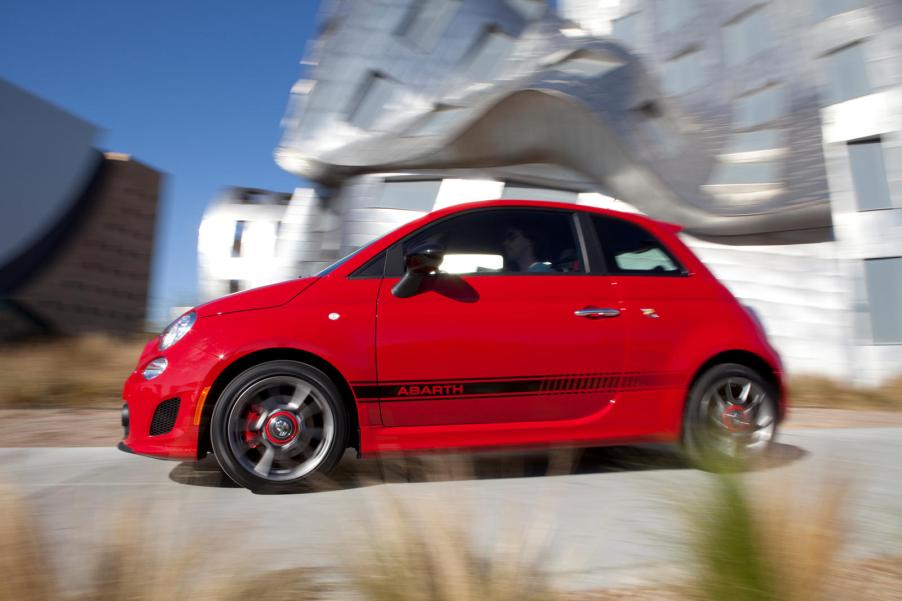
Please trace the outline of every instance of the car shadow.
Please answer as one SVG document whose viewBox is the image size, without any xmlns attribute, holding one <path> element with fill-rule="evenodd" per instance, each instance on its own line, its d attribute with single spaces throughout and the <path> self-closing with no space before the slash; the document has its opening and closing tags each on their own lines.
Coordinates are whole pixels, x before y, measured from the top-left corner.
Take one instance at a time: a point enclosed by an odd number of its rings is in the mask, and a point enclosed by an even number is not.
<svg viewBox="0 0 902 601">
<path fill-rule="evenodd" d="M 389 483 L 412 483 L 545 477 L 659 470 L 685 470 L 692 469 L 683 456 L 670 446 L 648 445 L 531 452 L 503 452 L 476 454 L 436 454 L 360 460 L 349 450 L 331 475 L 316 477 L 305 487 L 292 492 L 302 494 L 351 489 Z M 180 463 L 169 474 L 170 480 L 183 485 L 222 488 L 239 488 L 221 469 L 215 458 L 210 455 L 201 461 Z M 781 467 L 802 459 L 808 452 L 793 445 L 775 443 L 767 456 L 758 459 L 745 471 L 759 471 Z"/>
</svg>

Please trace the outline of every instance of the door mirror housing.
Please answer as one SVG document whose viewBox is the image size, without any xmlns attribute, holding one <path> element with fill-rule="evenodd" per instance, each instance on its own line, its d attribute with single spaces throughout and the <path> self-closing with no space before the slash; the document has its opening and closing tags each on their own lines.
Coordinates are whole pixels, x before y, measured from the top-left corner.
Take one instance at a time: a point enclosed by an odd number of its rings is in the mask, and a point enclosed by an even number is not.
<svg viewBox="0 0 902 601">
<path fill-rule="evenodd" d="M 406 298 L 416 295 L 420 290 L 421 284 L 425 278 L 436 271 L 443 261 L 445 251 L 442 246 L 434 243 L 425 243 L 410 249 L 405 255 L 404 259 L 406 271 L 404 275 L 392 289 L 392 294 L 399 298 Z"/>
</svg>

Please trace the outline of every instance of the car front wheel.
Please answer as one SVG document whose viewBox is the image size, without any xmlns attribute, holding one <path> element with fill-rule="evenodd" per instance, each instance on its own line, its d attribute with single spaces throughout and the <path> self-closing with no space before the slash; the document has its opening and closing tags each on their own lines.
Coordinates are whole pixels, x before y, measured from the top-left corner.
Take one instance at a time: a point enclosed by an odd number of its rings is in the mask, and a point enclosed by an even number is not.
<svg viewBox="0 0 902 601">
<path fill-rule="evenodd" d="M 752 369 L 744 365 L 728 363 L 714 366 L 699 377 L 690 390 L 687 400 L 684 423 L 683 440 L 685 451 L 693 462 L 702 466 L 730 464 L 766 452 L 772 443 L 776 433 L 778 410 L 777 393 L 773 386 Z"/>
<path fill-rule="evenodd" d="M 227 475 L 238 484 L 257 492 L 284 492 L 293 490 L 316 474 L 327 474 L 340 460 L 347 443 L 348 418 L 338 390 L 328 376 L 318 369 L 301 362 L 280 360 L 262 363 L 243 372 L 227 385 L 214 408 L 211 424 L 212 447 L 218 462 Z"/>
</svg>

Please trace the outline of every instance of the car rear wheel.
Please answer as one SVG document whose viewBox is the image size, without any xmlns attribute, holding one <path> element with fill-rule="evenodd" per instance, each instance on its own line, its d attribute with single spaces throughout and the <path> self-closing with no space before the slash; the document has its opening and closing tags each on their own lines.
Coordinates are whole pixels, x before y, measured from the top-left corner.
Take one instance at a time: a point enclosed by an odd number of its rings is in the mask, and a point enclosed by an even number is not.
<svg viewBox="0 0 902 601">
<path fill-rule="evenodd" d="M 763 454 L 770 448 L 776 433 L 778 411 L 777 394 L 773 386 L 752 369 L 744 365 L 728 363 L 714 366 L 699 377 L 689 392 L 684 421 L 683 441 L 685 450 L 693 463 L 703 466 L 729 466 L 746 458 Z"/>
<path fill-rule="evenodd" d="M 227 475 L 238 484 L 257 492 L 284 492 L 294 490 L 317 474 L 327 474 L 339 461 L 346 447 L 349 420 L 338 390 L 326 374 L 312 366 L 294 361 L 270 361 L 250 368 L 239 375 L 227 385 L 215 406 L 211 420 L 211 436 L 213 449 L 218 462 Z"/>
</svg>

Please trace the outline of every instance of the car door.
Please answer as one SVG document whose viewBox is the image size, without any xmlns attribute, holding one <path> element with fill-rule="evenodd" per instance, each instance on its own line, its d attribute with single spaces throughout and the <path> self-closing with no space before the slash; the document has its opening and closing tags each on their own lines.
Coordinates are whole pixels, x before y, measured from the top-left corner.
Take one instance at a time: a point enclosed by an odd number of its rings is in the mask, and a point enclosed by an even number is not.
<svg viewBox="0 0 902 601">
<path fill-rule="evenodd" d="M 630 333 L 625 349 L 624 378 L 622 385 L 623 403 L 647 407 L 647 426 L 666 428 L 675 421 L 672 412 L 680 409 L 671 399 L 683 397 L 682 387 L 691 374 L 674 371 L 675 355 L 686 351 L 692 339 L 692 333 L 701 320 L 712 319 L 711 307 L 703 302 L 710 297 L 710 292 L 704 290 L 660 239 L 643 225 L 613 216 L 592 215 L 593 230 L 604 256 L 606 271 L 618 278 L 623 307 L 623 321 Z"/>
<path fill-rule="evenodd" d="M 619 314 L 616 284 L 609 276 L 588 274 L 585 247 L 576 216 L 572 211 L 524 208 L 487 208 L 472 210 L 426 226 L 392 247 L 377 304 L 377 375 L 382 419 L 385 426 L 412 426 L 574 420 L 602 411 L 615 399 L 625 343 L 625 328 Z M 440 244 L 445 252 L 439 272 L 426 278 L 420 293 L 401 299 L 391 292 L 403 273 L 403 253 L 425 243 Z"/>
</svg>

